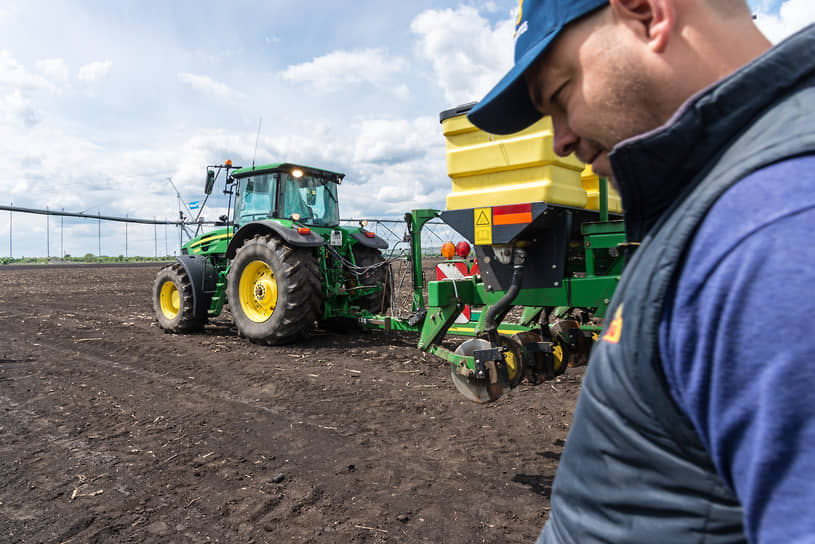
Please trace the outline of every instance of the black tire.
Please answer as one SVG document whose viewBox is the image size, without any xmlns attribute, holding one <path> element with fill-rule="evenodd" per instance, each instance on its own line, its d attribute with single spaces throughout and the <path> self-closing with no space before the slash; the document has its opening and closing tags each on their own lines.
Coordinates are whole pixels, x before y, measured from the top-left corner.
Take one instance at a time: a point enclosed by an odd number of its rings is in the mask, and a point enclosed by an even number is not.
<svg viewBox="0 0 815 544">
<path fill-rule="evenodd" d="M 153 307 L 158 322 L 161 328 L 169 332 L 180 333 L 200 330 L 207 321 L 207 308 L 203 303 L 196 313 L 193 312 L 193 288 L 190 280 L 183 266 L 178 262 L 160 269 L 156 277 L 153 287 Z"/>
<path fill-rule="evenodd" d="M 227 299 L 234 322 L 240 334 L 257 343 L 272 345 L 290 343 L 303 337 L 312 329 L 322 303 L 321 286 L 318 264 L 311 249 L 286 246 L 281 240 L 269 235 L 256 235 L 238 249 L 227 276 Z"/>
<path fill-rule="evenodd" d="M 375 314 L 383 313 L 389 309 L 391 304 L 390 267 L 386 262 L 379 250 L 357 244 L 352 249 L 357 267 L 356 275 L 361 286 L 382 286 L 382 291 L 360 297 L 356 302 L 359 307 Z"/>
</svg>

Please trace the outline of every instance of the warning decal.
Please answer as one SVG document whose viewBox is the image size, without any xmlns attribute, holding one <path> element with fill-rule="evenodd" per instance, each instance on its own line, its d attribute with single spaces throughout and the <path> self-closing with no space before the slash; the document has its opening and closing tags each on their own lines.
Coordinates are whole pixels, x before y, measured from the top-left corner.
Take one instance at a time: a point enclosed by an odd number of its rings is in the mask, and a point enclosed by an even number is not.
<svg viewBox="0 0 815 544">
<path fill-rule="evenodd" d="M 496 206 L 493 211 L 493 221 L 495 225 L 507 225 L 531 223 L 532 217 L 531 203 L 525 203 L 527 204 L 512 205 Z"/>
<path fill-rule="evenodd" d="M 492 245 L 492 208 L 474 208 L 474 241 L 475 245 Z"/>
</svg>

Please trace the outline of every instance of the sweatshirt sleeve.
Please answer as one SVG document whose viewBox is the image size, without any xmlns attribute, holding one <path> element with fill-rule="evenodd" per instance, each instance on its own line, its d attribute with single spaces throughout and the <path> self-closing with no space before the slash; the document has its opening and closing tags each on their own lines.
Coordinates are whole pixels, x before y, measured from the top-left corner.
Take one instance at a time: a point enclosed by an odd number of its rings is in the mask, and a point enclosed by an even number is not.
<svg viewBox="0 0 815 544">
<path fill-rule="evenodd" d="M 744 508 L 745 531 L 751 543 L 811 542 L 815 534 L 815 333 L 815 177 L 802 174 L 815 172 L 815 157 L 805 157 L 785 161 L 756 172 L 726 192 L 710 211 L 693 241 L 678 279 L 674 282 L 660 326 L 660 345 L 665 374 L 674 400 L 693 423 L 724 481 L 733 489 Z"/>
</svg>

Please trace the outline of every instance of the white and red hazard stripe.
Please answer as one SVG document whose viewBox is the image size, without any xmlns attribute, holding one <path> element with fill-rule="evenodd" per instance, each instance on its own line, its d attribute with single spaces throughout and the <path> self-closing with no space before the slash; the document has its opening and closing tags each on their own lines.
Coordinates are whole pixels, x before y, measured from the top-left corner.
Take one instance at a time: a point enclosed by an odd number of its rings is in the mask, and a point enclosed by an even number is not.
<svg viewBox="0 0 815 544">
<path fill-rule="evenodd" d="M 436 265 L 436 280 L 453 279 L 461 279 L 472 275 L 474 273 L 469 270 L 466 262 L 460 261 L 451 261 L 449 262 L 443 262 Z M 471 319 L 471 309 L 469 305 L 465 305 L 461 313 L 455 320 L 456 323 L 468 323 Z"/>
</svg>

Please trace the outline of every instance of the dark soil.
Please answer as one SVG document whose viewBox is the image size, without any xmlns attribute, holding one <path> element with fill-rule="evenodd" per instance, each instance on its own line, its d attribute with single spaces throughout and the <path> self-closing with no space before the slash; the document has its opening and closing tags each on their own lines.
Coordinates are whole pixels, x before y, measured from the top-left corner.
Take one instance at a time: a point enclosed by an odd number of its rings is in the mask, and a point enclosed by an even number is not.
<svg viewBox="0 0 815 544">
<path fill-rule="evenodd" d="M 475 405 L 463 399 L 452 384 L 446 362 L 416 350 L 417 334 L 372 331 L 316 332 L 301 345 L 261 347 L 237 336 L 227 312 L 210 322 L 201 334 L 167 335 L 156 326 L 149 297 L 157 266 L 72 268 L 68 267 L 0 267 L 0 542 L 158 542 L 473 543 L 533 542 L 547 517 L 551 485 L 582 377 L 582 369 L 572 369 L 563 377 L 536 387 L 520 386 L 492 405 Z"/>
</svg>

